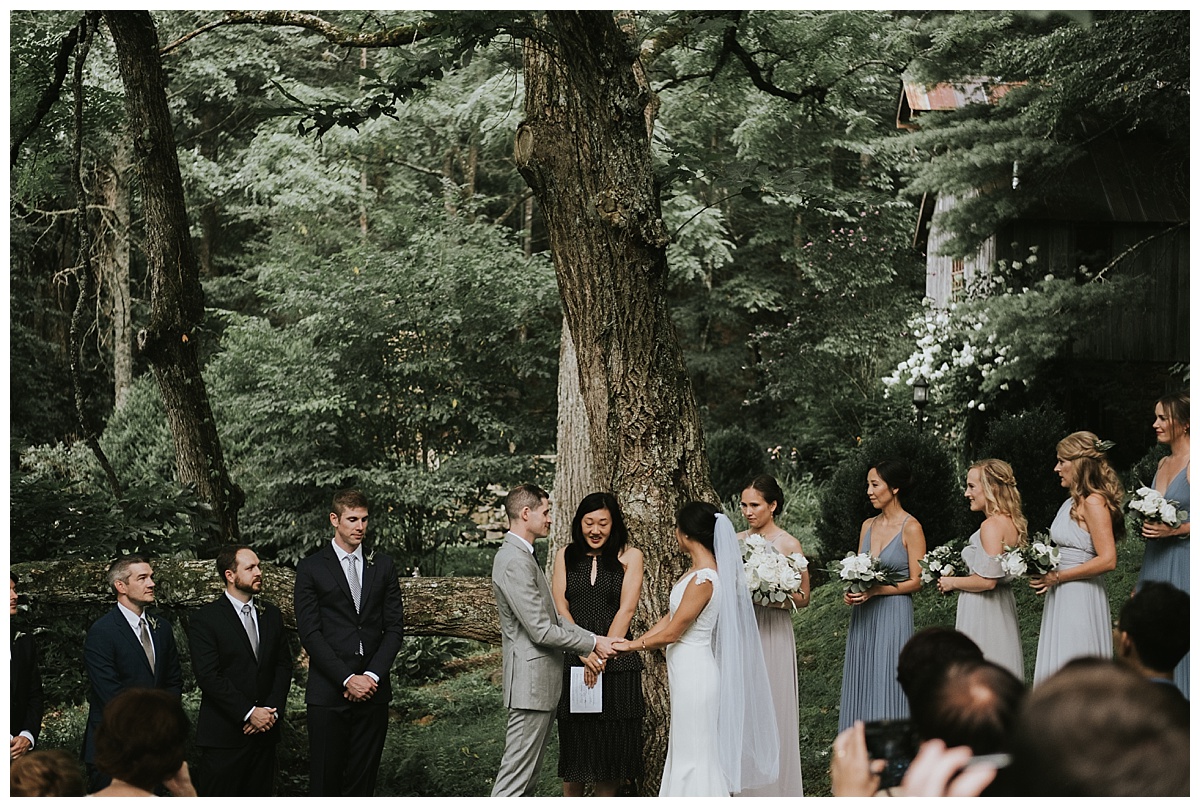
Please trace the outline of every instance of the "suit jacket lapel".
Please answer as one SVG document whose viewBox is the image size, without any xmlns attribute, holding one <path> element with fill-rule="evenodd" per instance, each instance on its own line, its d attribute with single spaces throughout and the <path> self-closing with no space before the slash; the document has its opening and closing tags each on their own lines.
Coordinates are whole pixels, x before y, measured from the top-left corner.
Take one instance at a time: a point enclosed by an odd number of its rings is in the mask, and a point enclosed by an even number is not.
<svg viewBox="0 0 1200 807">
<path fill-rule="evenodd" d="M 256 659 L 240 613 L 235 610 L 226 595 L 221 595 L 218 600 L 226 619 L 229 624 L 228 629 L 241 636 L 241 645 L 252 661 Z M 261 618 L 259 624 L 260 649 L 262 645 Z"/>
<path fill-rule="evenodd" d="M 121 637 L 121 641 L 126 642 L 131 650 L 135 652 L 145 666 L 147 672 L 153 673 L 139 638 L 128 622 L 124 613 L 119 606 L 115 606 L 110 613 L 117 634 Z M 151 627 L 151 639 L 155 649 L 156 661 L 159 655 L 159 643 L 156 639 L 156 631 Z"/>
<path fill-rule="evenodd" d="M 323 549 L 330 572 L 343 592 L 352 610 L 353 608 L 353 599 L 346 576 L 344 564 L 339 559 L 331 544 L 329 544 Z"/>
</svg>

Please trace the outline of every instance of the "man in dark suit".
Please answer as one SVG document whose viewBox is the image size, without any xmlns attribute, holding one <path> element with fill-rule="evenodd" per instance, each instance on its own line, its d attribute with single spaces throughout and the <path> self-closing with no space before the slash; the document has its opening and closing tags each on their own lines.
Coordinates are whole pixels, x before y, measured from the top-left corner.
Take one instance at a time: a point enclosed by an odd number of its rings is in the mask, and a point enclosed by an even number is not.
<svg viewBox="0 0 1200 807">
<path fill-rule="evenodd" d="M 403 637 L 403 606 L 393 559 L 382 553 L 362 553 L 370 509 L 366 497 L 358 490 L 343 490 L 334 496 L 330 521 L 335 531 L 332 543 L 297 564 L 294 601 L 298 633 L 310 660 L 306 697 L 310 758 L 310 785 L 312 796 L 372 796 L 386 733 L 391 690 L 389 673 Z"/>
<path fill-rule="evenodd" d="M 89 793 L 104 788 L 111 782 L 110 777 L 95 768 L 95 733 L 101 722 L 105 705 L 123 690 L 134 687 L 162 688 L 180 697 L 182 689 L 182 677 L 178 654 L 170 623 L 163 616 L 147 614 L 146 607 L 155 602 L 153 571 L 147 559 L 139 555 L 125 555 L 109 565 L 107 580 L 116 593 L 116 606 L 95 622 L 88 631 L 84 644 L 84 660 L 89 680 L 89 710 L 82 755 L 88 771 Z"/>
<path fill-rule="evenodd" d="M 189 619 L 189 647 L 196 680 L 202 695 L 196 727 L 196 744 L 201 755 L 193 774 L 199 796 L 273 796 L 275 791 L 276 749 L 281 733 L 279 719 L 285 708 L 291 673 L 291 663 L 281 613 L 276 606 L 256 596 L 262 591 L 262 572 L 257 555 L 248 546 L 226 546 L 217 554 L 216 568 L 227 589 L 215 601 L 197 610 Z"/>
<path fill-rule="evenodd" d="M 18 599 L 15 576 L 10 571 L 10 628 L 12 632 L 10 651 L 10 761 L 15 761 L 30 751 L 36 743 L 40 731 L 43 714 L 42 686 L 32 634 L 15 630 L 14 618 L 18 612 Z"/>
</svg>

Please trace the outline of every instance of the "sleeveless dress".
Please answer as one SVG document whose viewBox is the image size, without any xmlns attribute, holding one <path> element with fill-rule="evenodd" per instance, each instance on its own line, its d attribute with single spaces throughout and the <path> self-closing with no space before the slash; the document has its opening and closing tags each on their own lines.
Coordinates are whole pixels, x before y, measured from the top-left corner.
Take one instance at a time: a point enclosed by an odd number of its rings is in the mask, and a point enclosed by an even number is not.
<svg viewBox="0 0 1200 807">
<path fill-rule="evenodd" d="M 1165 581 L 1190 594 L 1190 536 L 1172 536 L 1145 542 L 1145 554 L 1138 584 L 1149 581 Z M 1190 463 L 1173 478 L 1164 494 L 1165 498 L 1179 502 L 1179 507 L 1190 513 L 1190 488 L 1187 477 Z M 1174 681 L 1185 697 L 1189 697 L 1190 681 L 1190 652 L 1175 668 Z"/>
<path fill-rule="evenodd" d="M 560 748 L 558 774 L 566 782 L 619 782 L 642 776 L 642 727 L 644 705 L 641 681 L 642 660 L 639 653 L 622 654 L 609 660 L 600 679 L 602 690 L 602 713 L 571 713 L 570 708 L 570 677 L 572 668 L 583 666 L 578 656 L 567 652 L 564 659 L 563 688 L 557 712 Z M 606 635 L 619 608 L 624 572 L 610 569 L 597 561 L 595 585 L 591 583 L 592 558 L 584 554 L 576 562 L 567 565 L 565 594 L 571 615 L 577 625 L 599 635 Z"/>
<path fill-rule="evenodd" d="M 744 788 L 738 796 L 803 796 L 803 788 L 799 747 L 799 727 L 797 655 L 791 609 L 770 608 L 754 605 L 754 612 L 758 626 L 779 734 L 780 755 L 779 778 L 775 783 L 761 788 Z"/>
<path fill-rule="evenodd" d="M 1034 686 L 1051 676 L 1074 658 L 1092 656 L 1111 659 L 1113 654 L 1111 616 L 1103 574 L 1095 577 L 1067 582 L 1054 586 L 1046 593 L 1035 665 Z M 1060 508 L 1050 528 L 1050 537 L 1060 548 L 1060 570 L 1072 569 L 1096 556 L 1091 537 L 1070 515 L 1072 500 L 1068 499 Z"/>
<path fill-rule="evenodd" d="M 900 650 L 913 634 L 913 608 L 911 594 L 874 596 L 865 603 L 852 607 L 843 672 L 838 733 L 859 721 L 909 718 L 909 709 L 906 697 L 896 678 L 897 667 Z M 908 556 L 902 541 L 903 523 L 900 530 L 879 556 L 881 564 L 906 575 L 910 574 Z M 873 523 L 865 535 L 863 552 L 870 552 Z"/>
<path fill-rule="evenodd" d="M 700 569 L 683 576 L 674 586 L 670 595 L 670 614 L 675 615 L 688 584 L 711 581 L 713 587 L 712 596 L 693 623 L 678 640 L 665 648 L 671 702 L 669 740 L 659 796 L 729 796 L 729 787 L 721 768 L 718 747 L 718 715 L 720 676 L 712 645 L 713 633 L 717 623 L 720 583 L 716 570 Z"/>
<path fill-rule="evenodd" d="M 969 545 L 962 550 L 962 557 L 970 573 L 998 581 L 996 587 L 991 590 L 977 592 L 959 591 L 955 628 L 968 636 L 980 647 L 986 659 L 1011 671 L 1019 680 L 1024 680 L 1023 660 L 1014 595 L 998 559 L 988 555 L 981 542 L 978 529 L 969 539 Z"/>
</svg>

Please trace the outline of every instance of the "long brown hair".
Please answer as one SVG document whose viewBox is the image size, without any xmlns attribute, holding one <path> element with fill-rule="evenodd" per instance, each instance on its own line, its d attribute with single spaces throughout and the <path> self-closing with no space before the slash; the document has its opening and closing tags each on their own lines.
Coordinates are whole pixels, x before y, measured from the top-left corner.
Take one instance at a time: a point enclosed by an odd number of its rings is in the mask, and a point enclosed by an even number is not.
<svg viewBox="0 0 1200 807">
<path fill-rule="evenodd" d="M 1122 506 L 1124 491 L 1121 481 L 1107 460 L 1107 452 L 1096 435 L 1089 431 L 1078 431 L 1059 441 L 1056 448 L 1058 457 L 1074 462 L 1076 470 L 1070 491 L 1073 502 L 1070 513 L 1072 518 L 1079 522 L 1078 512 L 1085 499 L 1094 492 L 1100 494 L 1110 514 L 1115 540 L 1124 537 L 1125 527 Z"/>
</svg>

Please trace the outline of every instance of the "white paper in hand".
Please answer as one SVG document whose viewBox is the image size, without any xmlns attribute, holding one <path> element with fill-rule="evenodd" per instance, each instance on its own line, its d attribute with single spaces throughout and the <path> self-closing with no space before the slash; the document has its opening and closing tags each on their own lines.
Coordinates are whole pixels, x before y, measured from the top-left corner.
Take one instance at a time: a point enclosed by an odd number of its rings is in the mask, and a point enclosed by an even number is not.
<svg viewBox="0 0 1200 807">
<path fill-rule="evenodd" d="M 570 712 L 575 713 L 598 713 L 602 711 L 602 673 L 598 674 L 595 686 L 588 688 L 584 681 L 585 667 L 572 667 L 570 683 Z"/>
</svg>

